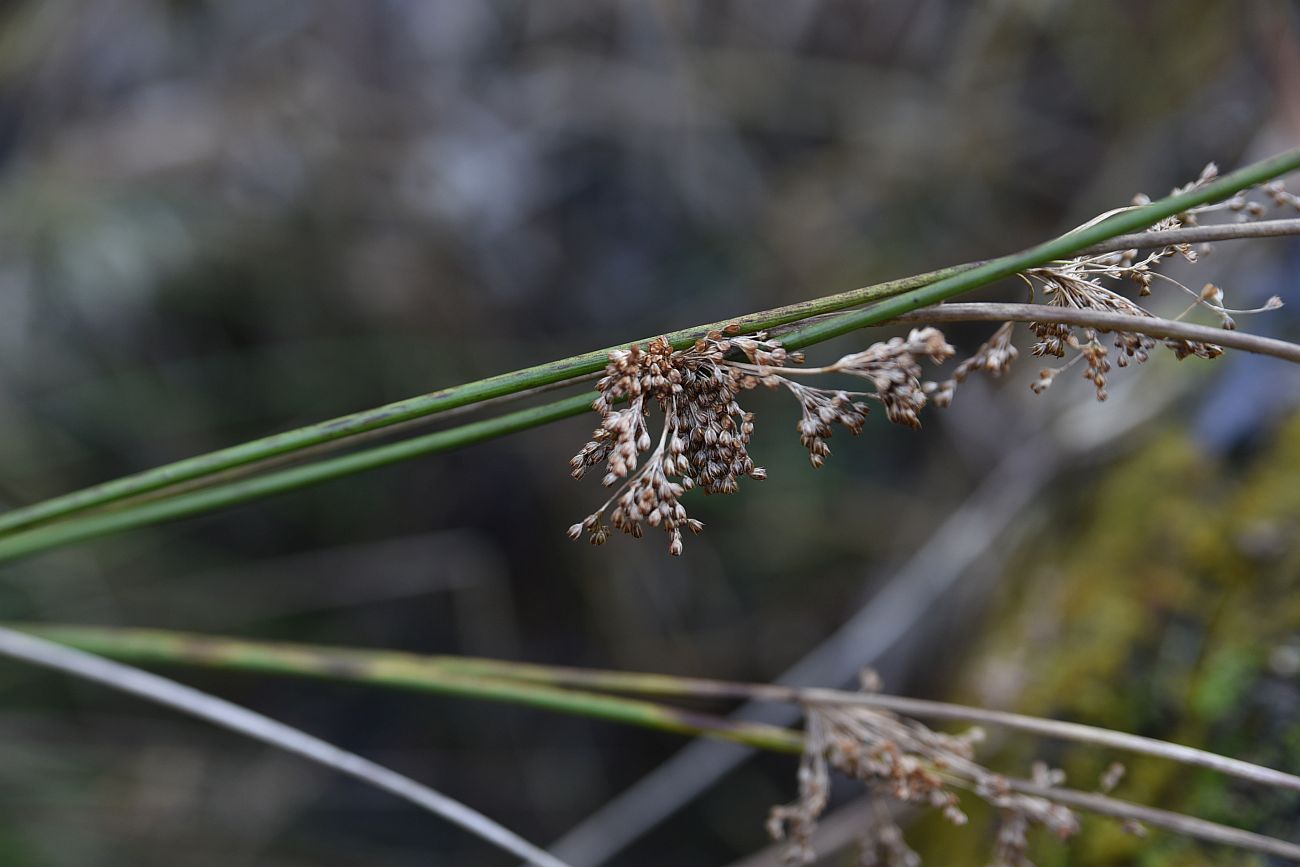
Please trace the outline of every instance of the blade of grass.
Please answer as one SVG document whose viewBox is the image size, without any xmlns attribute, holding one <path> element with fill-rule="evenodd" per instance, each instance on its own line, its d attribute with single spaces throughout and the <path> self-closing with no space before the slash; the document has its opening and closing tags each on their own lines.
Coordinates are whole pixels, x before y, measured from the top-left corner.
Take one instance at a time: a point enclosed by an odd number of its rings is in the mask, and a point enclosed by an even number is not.
<svg viewBox="0 0 1300 867">
<path fill-rule="evenodd" d="M 13 624 L 0 626 L 85 652 L 140 664 L 190 665 L 397 687 L 409 690 L 508 703 L 657 729 L 673 733 L 713 737 L 771 751 L 797 753 L 803 748 L 800 734 L 775 726 L 739 722 L 646 701 L 560 687 L 535 680 L 512 679 L 468 668 L 460 671 L 430 663 L 430 658 L 378 651 L 334 652 L 330 649 L 283 643 L 259 642 L 156 630 Z"/>
</svg>

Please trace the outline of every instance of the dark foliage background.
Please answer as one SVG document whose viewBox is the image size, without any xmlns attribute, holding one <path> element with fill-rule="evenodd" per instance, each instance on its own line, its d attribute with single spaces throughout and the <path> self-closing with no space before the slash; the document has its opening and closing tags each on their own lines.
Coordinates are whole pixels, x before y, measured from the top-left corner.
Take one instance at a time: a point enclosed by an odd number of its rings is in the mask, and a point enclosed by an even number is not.
<svg viewBox="0 0 1300 867">
<path fill-rule="evenodd" d="M 100 1 L 5 3 L 0 53 L 0 503 L 18 505 L 223 445 L 542 360 L 1029 245 L 1144 191 L 1156 195 L 1195 176 L 1209 159 L 1228 167 L 1282 148 L 1300 133 L 1300 20 L 1292 4 L 1070 0 L 687 3 Z M 1232 483 L 1270 441 L 1298 393 L 1294 371 L 1236 355 L 1213 365 L 1164 359 L 1117 376 L 1113 400 L 1096 406 L 1080 380 L 1033 399 L 1031 359 L 1006 383 L 971 382 L 919 435 L 874 420 L 817 473 L 794 439 L 795 406 L 780 395 L 759 395 L 756 446 L 771 479 L 692 507 L 710 528 L 673 561 L 657 538 L 591 549 L 562 535 L 602 497 L 594 483 L 572 483 L 565 464 L 592 424 L 585 418 L 238 509 L 7 566 L 0 577 L 3 618 L 109 623 L 758 680 L 775 679 L 876 595 L 921 550 L 955 577 L 878 660 L 894 689 L 1018 706 L 1024 679 L 964 662 L 1006 628 L 997 613 L 1028 567 L 1063 550 L 1090 518 L 1111 459 L 1173 429 Z M 292 759 L 96 689 L 6 664 L 0 670 L 0 864 L 273 865 L 508 863 L 462 833 Z M 682 746 L 668 736 L 521 710 L 331 685 L 179 671 L 183 678 L 398 768 L 545 842 L 563 835 Z M 762 847 L 765 808 L 794 794 L 792 761 L 750 761 L 698 798 L 661 797 L 673 815 L 613 858 L 619 864 L 722 864 Z M 1298 293 L 1294 242 L 1223 246 L 1187 279 L 1220 282 L 1238 307 Z M 999 489 L 1020 498 L 975 533 L 935 535 L 948 516 L 979 516 Z M 1300 329 L 1287 309 L 1247 327 L 1295 339 Z M 821 359 L 875 338 L 857 334 L 814 352 Z M 969 349 L 985 329 L 951 331 Z M 1300 615 L 1276 626 L 1293 637 Z"/>
</svg>

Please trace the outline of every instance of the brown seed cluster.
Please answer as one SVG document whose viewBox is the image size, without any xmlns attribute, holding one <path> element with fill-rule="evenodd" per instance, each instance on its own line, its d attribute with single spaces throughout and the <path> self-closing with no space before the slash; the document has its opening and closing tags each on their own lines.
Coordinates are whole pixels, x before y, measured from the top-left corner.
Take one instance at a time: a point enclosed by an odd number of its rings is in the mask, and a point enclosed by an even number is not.
<svg viewBox="0 0 1300 867">
<path fill-rule="evenodd" d="M 1221 288 L 1209 283 L 1198 292 L 1159 271 L 1158 266 L 1177 255 L 1194 264 L 1199 259 L 1198 249 L 1184 243 L 1153 250 L 1140 258 L 1137 250 L 1081 257 L 1024 272 L 1021 276 L 1032 287 L 1041 287 L 1049 304 L 1080 309 L 1091 309 L 1142 317 L 1153 316 L 1146 309 L 1102 284 L 1102 280 L 1129 281 L 1137 285 L 1139 296 L 1149 296 L 1156 281 L 1175 287 L 1190 296 L 1190 304 L 1183 316 L 1197 308 L 1210 313 L 1228 330 L 1237 327 L 1231 313 L 1257 313 L 1282 306 L 1276 297 L 1257 310 L 1228 310 Z M 1075 363 L 1084 362 L 1084 377 L 1094 385 L 1099 400 L 1104 400 L 1111 361 L 1093 329 L 1077 329 L 1065 323 L 1030 323 L 1037 340 L 1033 348 L 1034 355 L 1062 358 L 1074 352 L 1071 362 L 1063 367 L 1043 369 L 1031 388 L 1040 393 L 1050 387 L 1056 376 Z M 1230 213 L 1243 222 L 1265 216 L 1269 207 L 1300 209 L 1300 197 L 1287 191 L 1281 181 L 1273 181 L 1258 189 L 1245 190 L 1227 200 L 1193 208 L 1151 226 L 1156 230 L 1195 226 L 1203 216 L 1216 212 Z M 1123 368 L 1132 360 L 1143 364 L 1159 341 L 1141 333 L 1119 332 L 1114 333 L 1115 365 Z M 1216 344 L 1170 338 L 1160 341 L 1180 360 L 1192 356 L 1211 359 L 1223 354 Z M 1218 179 L 1218 168 L 1210 162 L 1197 179 L 1172 191 L 1176 194 L 1191 191 Z M 1135 207 L 1151 203 L 1149 196 L 1137 195 L 1132 202 Z M 1208 244 L 1200 246 L 1200 253 L 1210 249 Z"/>
<path fill-rule="evenodd" d="M 816 856 L 812 843 L 820 816 L 828 804 L 832 769 L 865 783 L 874 797 L 937 810 L 951 823 L 964 826 L 968 818 L 959 805 L 958 788 L 967 790 L 996 808 L 1001 819 L 992 863 L 1017 867 L 1027 863 L 1028 831 L 1036 825 L 1066 839 L 1079 831 L 1079 823 L 1071 810 L 1046 798 L 1014 792 L 1006 779 L 974 761 L 974 747 L 983 737 L 979 728 L 957 735 L 937 733 L 918 722 L 860 705 L 814 703 L 807 705 L 806 745 L 798 776 L 799 798 L 790 804 L 772 808 L 767 827 L 773 839 L 789 841 L 784 856 L 788 864 L 810 864 Z M 920 858 L 901 840 L 901 833 L 885 813 L 874 823 L 866 852 L 877 863 L 917 867 Z M 1036 763 L 1032 782 L 1045 789 L 1064 781 L 1062 773 Z"/>
<path fill-rule="evenodd" d="M 604 464 L 602 484 L 615 491 L 598 510 L 569 528 L 569 536 L 603 544 L 615 530 L 640 538 L 646 525 L 666 532 L 671 554 L 682 553 L 684 528 L 699 533 L 703 524 L 689 517 L 680 498 L 695 487 L 707 493 L 734 494 L 743 478 L 761 480 L 767 476 L 747 452 L 755 417 L 740 406 L 740 393 L 761 386 L 787 389 L 801 404 L 797 432 L 813 466 L 821 467 L 830 453 L 829 441 L 837 424 L 856 436 L 864 427 L 870 398 L 881 403 L 890 422 L 919 428 L 919 414 L 928 403 L 947 407 L 956 388 L 972 371 L 1003 375 L 1018 356 L 1011 323 L 1004 324 L 942 383 L 922 380 L 922 359 L 943 363 L 954 354 L 941 331 L 926 326 L 816 369 L 800 368 L 803 358 L 762 333 L 741 336 L 738 326 L 710 332 L 690 346 L 676 351 L 665 337 L 611 353 L 594 408 L 602 418 L 591 439 L 571 460 L 572 476 L 581 479 L 590 468 Z M 1210 283 L 1197 293 L 1157 270 L 1158 264 L 1175 255 L 1195 263 L 1198 252 L 1185 243 L 1156 250 L 1139 259 L 1137 250 L 1079 257 L 1021 273 L 1031 289 L 1041 289 L 1050 305 L 1152 318 L 1153 314 L 1101 282 L 1130 280 L 1147 296 L 1157 279 L 1175 285 L 1194 298 L 1189 309 L 1209 310 L 1225 328 L 1235 327 L 1230 312 L 1224 305 L 1222 290 Z M 1062 323 L 1032 322 L 1034 356 L 1073 357 L 1061 367 L 1043 369 L 1032 387 L 1037 393 L 1047 389 L 1058 375 L 1079 362 L 1099 401 L 1106 398 L 1113 357 L 1096 330 Z M 1252 199 L 1253 189 L 1222 203 L 1197 207 L 1155 225 L 1156 229 L 1195 225 L 1200 215 L 1222 209 L 1247 220 L 1264 214 L 1265 205 Z M 1158 340 L 1138 331 L 1113 332 L 1114 365 L 1146 362 Z M 1216 344 L 1167 337 L 1162 343 L 1177 357 L 1215 358 L 1223 353 Z M 870 392 L 814 387 L 799 381 L 804 375 L 848 375 L 870 383 Z M 1275 207 L 1300 207 L 1300 199 L 1275 181 L 1262 189 Z M 1211 163 L 1196 180 L 1173 192 L 1185 192 L 1209 183 L 1218 176 Z M 663 420 L 657 439 L 650 430 L 650 417 L 656 409 Z M 1281 302 L 1274 299 L 1259 310 L 1275 309 Z"/>
<path fill-rule="evenodd" d="M 741 392 L 760 386 L 787 388 L 801 404 L 802 416 L 796 428 L 814 466 L 821 466 L 830 451 L 826 441 L 837 423 L 855 434 L 861 431 L 868 409 L 860 393 L 811 387 L 791 378 L 795 375 L 840 373 L 869 380 L 890 421 L 918 427 L 918 414 L 927 401 L 918 358 L 929 357 L 937 363 L 951 356 L 952 349 L 936 329 L 924 328 L 845 357 L 822 369 L 789 368 L 803 361 L 802 354 L 790 352 L 763 333 L 742 337 L 735 326 L 711 332 L 688 348 L 675 351 L 665 337 L 611 353 L 594 408 L 602 417 L 590 440 L 571 460 L 572 476 L 582 478 L 591 467 L 604 464 L 603 485 L 616 490 L 601 508 L 569 529 L 569 536 L 603 544 L 614 529 L 639 538 L 647 525 L 667 532 L 671 554 L 681 554 L 684 528 L 699 533 L 702 523 L 689 517 L 679 498 L 694 487 L 709 493 L 735 493 L 742 477 L 761 481 L 767 474 L 747 453 L 755 418 L 737 403 Z M 649 429 L 651 410 L 657 409 L 664 423 L 656 442 Z"/>
<path fill-rule="evenodd" d="M 956 387 L 965 381 L 971 373 L 982 372 L 996 378 L 1006 374 L 1019 356 L 1019 351 L 1011 341 L 1015 326 L 1015 322 L 1005 322 L 971 356 L 959 363 L 950 379 L 936 384 L 927 383 L 929 397 L 937 406 L 946 407 L 951 403 Z"/>
<path fill-rule="evenodd" d="M 892 422 L 915 428 L 920 428 L 919 413 L 927 403 L 926 389 L 921 380 L 922 372 L 919 359 L 928 357 L 937 365 L 952 357 L 954 350 L 946 341 L 943 334 L 933 327 L 912 330 L 906 338 L 894 338 L 884 343 L 877 343 L 865 351 L 845 356 L 830 367 L 834 370 L 863 378 L 873 385 L 876 395 L 885 407 L 887 418 Z"/>
<path fill-rule="evenodd" d="M 1082 258 L 1052 266 L 1028 270 L 1023 277 L 1032 284 L 1041 287 L 1049 305 L 1078 309 L 1088 309 L 1153 319 L 1149 311 L 1099 282 L 1104 278 L 1129 278 L 1139 283 L 1148 294 L 1152 279 L 1164 276 L 1150 268 L 1165 252 L 1153 254 L 1140 262 L 1134 261 L 1135 251 Z M 1110 362 L 1107 348 L 1099 341 L 1097 330 L 1056 322 L 1034 322 L 1029 325 L 1037 339 L 1032 351 L 1035 356 L 1065 357 L 1070 350 L 1077 354 L 1071 363 L 1085 362 L 1084 377 L 1094 385 L 1098 400 L 1105 400 Z M 1113 334 L 1116 364 L 1124 368 L 1131 360 L 1144 364 L 1157 344 L 1156 339 L 1138 332 L 1121 331 Z M 1168 337 L 1162 342 L 1180 360 L 1192 355 L 1212 360 L 1222 354 L 1222 349 L 1214 344 Z M 1064 368 L 1047 368 L 1031 386 L 1040 394 Z M 1224 319 L 1228 315 L 1219 304 L 1215 309 Z"/>
</svg>

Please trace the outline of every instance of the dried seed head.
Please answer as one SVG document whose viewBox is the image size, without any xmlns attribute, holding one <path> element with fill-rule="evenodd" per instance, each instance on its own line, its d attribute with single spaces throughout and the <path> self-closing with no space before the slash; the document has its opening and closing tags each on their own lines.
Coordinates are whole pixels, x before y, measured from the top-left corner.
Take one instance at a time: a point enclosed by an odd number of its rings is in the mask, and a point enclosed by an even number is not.
<svg viewBox="0 0 1300 867">
<path fill-rule="evenodd" d="M 936 810 L 954 825 L 964 825 L 968 818 L 960 806 L 954 783 L 969 789 L 993 806 L 1002 817 L 1002 828 L 996 842 L 995 863 L 1021 865 L 1031 825 L 1041 825 L 1061 837 L 1071 836 L 1080 829 L 1073 812 L 1047 798 L 1022 795 L 1012 790 L 1005 779 L 973 761 L 974 746 L 983 736 L 977 729 L 960 735 L 943 734 L 890 712 L 859 705 L 814 702 L 807 705 L 805 748 L 798 775 L 799 799 L 771 810 L 767 829 L 776 840 L 788 840 L 786 863 L 809 863 L 816 858 L 812 843 L 819 818 L 828 802 L 832 769 L 865 783 L 875 796 Z M 891 841 L 894 825 L 886 810 L 878 814 L 877 827 L 868 842 L 868 863 L 918 863 L 902 853 L 911 851 L 901 840 Z M 1048 789 L 1063 782 L 1063 774 L 1040 763 L 1033 770 L 1035 783 Z M 903 861 L 891 862 L 880 844 L 898 844 L 893 850 Z"/>
<path fill-rule="evenodd" d="M 665 337 L 611 352 L 604 376 L 596 383 L 600 394 L 592 406 L 602 417 L 589 442 L 570 460 L 571 474 L 580 479 L 591 467 L 604 464 L 602 484 L 615 490 L 603 506 L 568 533 L 605 538 L 611 528 L 639 537 L 647 524 L 668 534 L 670 554 L 682 552 L 681 526 L 698 533 L 702 525 L 689 519 L 679 500 L 686 491 L 699 487 L 706 493 L 735 493 L 742 478 L 764 480 L 768 473 L 747 453 L 755 418 L 737 402 L 742 392 L 759 387 L 786 387 L 799 401 L 803 415 L 796 428 L 815 468 L 831 453 L 826 441 L 837 424 L 856 434 L 862 430 L 868 409 L 858 393 L 809 387 L 791 379 L 789 365 L 803 362 L 803 354 L 791 352 L 763 332 L 744 336 L 736 326 L 707 333 L 685 350 L 674 350 Z M 952 356 L 952 349 L 937 329 L 923 328 L 839 360 L 835 365 L 808 373 L 844 372 L 870 381 L 890 420 L 915 427 L 932 385 L 921 382 L 919 358 L 927 357 L 938 363 Z M 656 407 L 663 414 L 663 428 L 657 441 L 649 425 L 650 411 Z"/>
</svg>

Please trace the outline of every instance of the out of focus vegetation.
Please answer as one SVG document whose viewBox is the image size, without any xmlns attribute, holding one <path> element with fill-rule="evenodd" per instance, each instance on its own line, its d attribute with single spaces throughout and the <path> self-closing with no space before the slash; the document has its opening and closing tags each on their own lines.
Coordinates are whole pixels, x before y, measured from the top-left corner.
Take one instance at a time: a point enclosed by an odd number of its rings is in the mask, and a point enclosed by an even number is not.
<svg viewBox="0 0 1300 867">
<path fill-rule="evenodd" d="M 1116 205 L 1193 180 L 1209 159 L 1231 167 L 1300 138 L 1300 18 L 1290 4 L 1065 0 L 704 3 L 543 3 L 53 0 L 6 4 L 0 36 L 0 505 L 14 506 L 253 437 L 572 352 L 1024 247 Z M 1231 355 L 1118 372 L 1105 405 L 1075 376 L 1035 398 L 1030 363 L 996 385 L 974 380 L 917 435 L 875 418 L 818 473 L 793 441 L 794 409 L 778 396 L 756 395 L 755 409 L 769 419 L 752 444 L 770 479 L 692 508 L 710 527 L 675 561 L 656 544 L 573 545 L 563 530 L 591 509 L 592 488 L 569 480 L 566 462 L 592 425 L 585 418 L 239 509 L 28 560 L 0 570 L 2 619 L 116 624 L 771 681 L 865 605 L 918 551 L 935 551 L 956 588 L 932 601 L 876 664 L 892 691 L 941 695 L 1181 740 L 1296 772 L 1300 612 L 1295 605 L 1300 469 L 1294 412 L 1300 375 L 1280 362 Z M 459 831 L 301 762 L 97 689 L 5 663 L 0 675 L 0 865 L 217 865 L 509 863 Z M 669 736 L 518 709 L 331 685 L 182 671 L 181 678 L 401 769 L 541 842 L 561 836 L 682 746 Z M 746 763 L 613 857 L 616 864 L 720 864 L 762 847 L 765 810 L 793 795 L 794 762 L 774 756 Z M 1221 244 L 1188 278 L 1225 286 L 1235 307 L 1278 294 L 1293 306 L 1242 326 L 1293 340 L 1300 336 L 1300 246 L 1281 240 Z M 1140 762 L 1118 794 L 1297 839 L 1297 803 Z M 1141 845 L 1103 827 L 1040 862 L 1198 864 L 1243 858 L 1157 837 Z M 979 834 L 923 824 L 912 840 L 937 863 L 984 863 Z M 1012 766 L 1045 755 L 1088 786 L 1105 759 L 1014 740 L 1000 744 Z M 997 514 L 998 491 L 1015 504 L 973 536 L 935 536 L 950 515 Z M 874 339 L 857 334 L 809 355 L 825 359 Z M 949 336 L 970 349 L 988 332 L 974 325 Z"/>
</svg>

